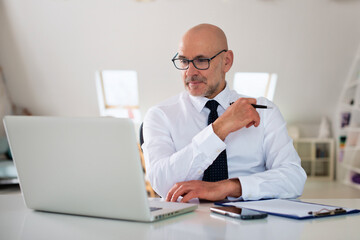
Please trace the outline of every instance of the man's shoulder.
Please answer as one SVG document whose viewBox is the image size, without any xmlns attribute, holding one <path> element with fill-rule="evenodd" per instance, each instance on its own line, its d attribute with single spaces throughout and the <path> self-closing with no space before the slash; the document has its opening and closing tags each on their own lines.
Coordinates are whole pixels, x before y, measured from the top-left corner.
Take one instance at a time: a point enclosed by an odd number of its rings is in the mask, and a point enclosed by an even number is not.
<svg viewBox="0 0 360 240">
<path fill-rule="evenodd" d="M 187 92 L 182 92 L 161 102 L 154 106 L 149 109 L 146 114 L 144 120 L 144 122 L 150 122 L 158 124 L 164 124 L 167 122 L 172 122 L 180 117 L 184 115 L 182 110 L 183 110 L 188 107 L 185 107 L 184 109 L 184 105 L 188 106 L 189 102 L 189 98 L 188 94 L 185 93 Z"/>
<path fill-rule="evenodd" d="M 267 98 L 263 97 L 259 97 L 255 99 L 257 99 L 257 104 L 264 105 L 272 107 L 276 107 L 276 106 L 272 101 Z"/>
<path fill-rule="evenodd" d="M 148 113 L 155 112 L 161 112 L 165 114 L 171 113 L 172 114 L 180 109 L 180 106 L 189 101 L 189 97 L 187 93 L 184 91 L 161 102 L 153 106 L 149 109 Z"/>
<path fill-rule="evenodd" d="M 184 91 L 163 101 L 152 107 L 153 108 L 155 108 L 166 109 L 170 107 L 174 107 L 183 103 L 184 102 L 188 101 L 189 97 L 187 93 Z"/>
</svg>

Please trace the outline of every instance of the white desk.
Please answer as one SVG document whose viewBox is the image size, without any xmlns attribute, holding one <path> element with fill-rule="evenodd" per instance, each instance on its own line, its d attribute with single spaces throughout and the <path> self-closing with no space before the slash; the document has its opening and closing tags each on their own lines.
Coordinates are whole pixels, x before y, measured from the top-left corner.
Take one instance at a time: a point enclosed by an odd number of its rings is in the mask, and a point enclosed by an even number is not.
<svg viewBox="0 0 360 240">
<path fill-rule="evenodd" d="M 260 239 L 327 239 L 360 239 L 360 214 L 332 217 L 313 220 L 294 220 L 270 215 L 265 219 L 244 221 L 210 213 L 209 208 L 212 204 L 201 204 L 196 211 L 154 223 L 143 223 L 75 216 L 39 212 L 27 209 L 20 194 L 0 195 L 0 240 L 25 239 L 54 239 L 74 239 L 78 240 L 107 239 L 129 239 L 133 240 L 142 239 L 179 239 L 183 240 L 190 239 L 249 239 L 253 240 Z M 360 199 L 311 199 L 307 201 L 360 209 Z"/>
</svg>

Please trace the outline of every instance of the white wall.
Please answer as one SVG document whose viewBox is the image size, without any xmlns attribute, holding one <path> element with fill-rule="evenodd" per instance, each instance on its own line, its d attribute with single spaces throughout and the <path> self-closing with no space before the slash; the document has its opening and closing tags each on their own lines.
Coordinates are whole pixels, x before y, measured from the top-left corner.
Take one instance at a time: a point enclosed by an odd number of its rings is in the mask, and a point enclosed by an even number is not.
<svg viewBox="0 0 360 240">
<path fill-rule="evenodd" d="M 276 72 L 279 77 L 274 101 L 280 108 L 286 120 L 290 123 L 319 123 L 322 116 L 333 117 L 339 95 L 360 40 L 360 0 L 158 0 L 148 3 L 141 3 L 131 0 L 0 0 L 0 64 L 3 68 L 12 100 L 17 104 L 29 108 L 34 114 L 43 115 L 86 116 L 97 116 L 98 112 L 95 84 L 95 71 L 102 69 L 126 69 L 138 71 L 141 110 L 144 115 L 149 107 L 183 90 L 180 74 L 173 66 L 170 60 L 176 52 L 180 37 L 191 26 L 205 22 L 212 23 L 222 27 L 228 37 L 229 47 L 235 52 L 235 62 L 227 77 L 230 84 L 236 71 Z"/>
</svg>

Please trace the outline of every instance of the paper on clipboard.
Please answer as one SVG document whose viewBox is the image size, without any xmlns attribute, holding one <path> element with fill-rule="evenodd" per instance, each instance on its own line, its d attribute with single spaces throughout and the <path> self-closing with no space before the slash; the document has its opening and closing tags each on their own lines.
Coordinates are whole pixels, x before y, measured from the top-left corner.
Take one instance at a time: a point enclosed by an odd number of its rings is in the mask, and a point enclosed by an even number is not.
<svg viewBox="0 0 360 240">
<path fill-rule="evenodd" d="M 250 209 L 264 212 L 275 215 L 299 219 L 313 218 L 314 216 L 308 213 L 311 212 L 318 212 L 324 209 L 331 211 L 340 208 L 335 206 L 324 205 L 309 203 L 296 200 L 273 199 L 271 200 L 249 201 L 239 202 L 235 202 L 223 203 L 220 205 L 227 206 L 233 206 L 246 208 Z M 346 208 L 342 208 L 347 212 L 343 214 L 359 212 L 359 210 L 355 209 Z"/>
</svg>

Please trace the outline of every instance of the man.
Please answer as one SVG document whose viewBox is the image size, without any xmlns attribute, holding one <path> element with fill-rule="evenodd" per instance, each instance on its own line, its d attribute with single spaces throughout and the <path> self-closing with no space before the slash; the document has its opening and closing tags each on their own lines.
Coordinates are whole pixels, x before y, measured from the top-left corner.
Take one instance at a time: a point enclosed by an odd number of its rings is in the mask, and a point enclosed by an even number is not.
<svg viewBox="0 0 360 240">
<path fill-rule="evenodd" d="M 144 121 L 144 141 L 143 148 L 148 177 L 152 186 L 157 193 L 168 201 L 179 201 L 186 202 L 193 198 L 197 198 L 216 201 L 226 198 L 241 198 L 245 200 L 252 200 L 264 198 L 292 198 L 300 196 L 306 179 L 306 175 L 300 164 L 300 159 L 293 146 L 291 138 L 287 135 L 286 124 L 277 107 L 271 102 L 264 98 L 255 99 L 242 96 L 229 89 L 224 76 L 231 68 L 234 56 L 232 51 L 228 49 L 226 36 L 220 28 L 209 24 L 202 24 L 192 28 L 186 32 L 180 43 L 178 52 L 172 60 L 176 68 L 180 69 L 186 91 L 150 109 L 147 114 Z M 273 109 L 255 109 L 252 104 L 261 104 Z"/>
</svg>

